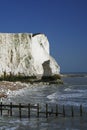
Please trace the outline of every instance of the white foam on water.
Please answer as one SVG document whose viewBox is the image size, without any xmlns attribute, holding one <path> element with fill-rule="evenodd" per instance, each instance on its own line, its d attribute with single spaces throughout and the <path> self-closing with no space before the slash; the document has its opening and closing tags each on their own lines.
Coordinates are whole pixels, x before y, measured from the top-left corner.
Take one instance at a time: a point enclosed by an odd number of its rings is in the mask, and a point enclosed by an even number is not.
<svg viewBox="0 0 87 130">
<path fill-rule="evenodd" d="M 48 99 L 55 99 L 57 94 L 58 93 L 54 93 L 52 94 L 47 96 Z"/>
<path fill-rule="evenodd" d="M 73 89 L 67 88 L 63 90 L 66 92 L 74 92 L 83 93 L 87 93 L 87 92 L 86 88 L 85 90 L 81 89 Z"/>
<path fill-rule="evenodd" d="M 74 93 L 72 93 L 68 94 L 70 93 L 66 94 L 68 93 L 64 94 L 54 93 L 52 94 L 47 96 L 48 99 L 58 99 L 59 100 L 64 99 L 75 98 L 83 96 L 83 93 L 78 93 L 80 94 Z"/>
<path fill-rule="evenodd" d="M 58 96 L 58 99 L 63 99 L 76 98 L 84 96 L 83 95 L 83 94 L 71 93 L 69 94 L 64 94 L 60 96 Z"/>
<path fill-rule="evenodd" d="M 18 126 L 13 127 L 15 126 L 12 127 L 8 126 L 2 126 L 1 125 L 0 130 L 17 130 L 18 128 Z"/>
<path fill-rule="evenodd" d="M 5 130 L 17 130 L 18 126 L 10 128 L 6 128 Z"/>
<path fill-rule="evenodd" d="M 64 91 L 71 91 L 73 90 L 69 88 L 65 88 Z"/>
</svg>

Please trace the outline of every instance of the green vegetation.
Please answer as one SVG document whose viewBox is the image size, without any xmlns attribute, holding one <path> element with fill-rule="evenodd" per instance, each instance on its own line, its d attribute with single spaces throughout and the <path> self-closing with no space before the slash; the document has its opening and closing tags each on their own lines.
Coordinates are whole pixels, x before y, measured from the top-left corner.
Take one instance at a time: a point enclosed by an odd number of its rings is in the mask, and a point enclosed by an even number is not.
<svg viewBox="0 0 87 130">
<path fill-rule="evenodd" d="M 43 82 L 47 83 L 46 82 L 50 84 L 63 84 L 63 81 L 61 80 L 61 76 L 57 74 L 50 76 L 42 76 L 41 80 L 37 80 L 36 82 L 42 82 L 45 83 Z"/>
<path fill-rule="evenodd" d="M 56 74 L 52 76 L 43 76 L 42 79 L 44 81 L 53 81 L 59 79 L 61 79 L 61 76 L 57 74 Z"/>
<path fill-rule="evenodd" d="M 18 75 L 12 75 L 10 72 L 10 75 L 6 75 L 5 71 L 4 74 L 4 75 L 0 77 L 0 81 L 4 81 L 3 80 L 7 81 L 11 81 L 16 82 L 17 81 L 26 82 L 30 82 L 36 79 L 36 76 L 21 76 L 20 74 Z"/>
<path fill-rule="evenodd" d="M 23 76 L 19 74 L 20 75 L 12 75 L 10 72 L 10 75 L 6 75 L 6 72 L 4 72 L 4 75 L 0 77 L 0 81 L 4 81 L 3 80 L 5 81 L 18 82 L 16 81 L 25 82 L 27 83 L 28 82 L 32 84 L 34 83 L 38 83 L 42 82 L 43 83 L 56 84 L 63 84 L 63 80 L 62 82 L 60 75 L 46 76 L 44 76 L 40 79 L 39 79 L 35 76 Z"/>
</svg>

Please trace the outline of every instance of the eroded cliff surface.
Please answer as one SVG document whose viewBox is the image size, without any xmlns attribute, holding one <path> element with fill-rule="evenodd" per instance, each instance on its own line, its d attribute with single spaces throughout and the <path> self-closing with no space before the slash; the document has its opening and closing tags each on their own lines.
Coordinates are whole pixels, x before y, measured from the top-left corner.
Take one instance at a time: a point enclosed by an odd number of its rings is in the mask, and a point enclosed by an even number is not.
<svg viewBox="0 0 87 130">
<path fill-rule="evenodd" d="M 49 43 L 49 42 L 47 38 L 44 34 L 38 34 L 20 33 L 0 33 L 0 77 L 3 76 L 7 76 L 11 75 L 16 76 L 34 76 L 39 77 L 46 76 L 50 76 L 61 73 L 60 72 L 60 68 L 56 61 L 50 56 Z"/>
</svg>

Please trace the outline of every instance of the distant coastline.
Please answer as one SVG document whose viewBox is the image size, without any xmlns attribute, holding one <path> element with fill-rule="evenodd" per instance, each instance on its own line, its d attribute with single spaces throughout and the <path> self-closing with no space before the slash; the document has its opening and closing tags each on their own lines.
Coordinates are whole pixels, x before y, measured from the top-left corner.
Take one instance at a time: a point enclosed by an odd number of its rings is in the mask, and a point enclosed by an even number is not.
<svg viewBox="0 0 87 130">
<path fill-rule="evenodd" d="M 87 77 L 87 72 L 68 72 L 66 73 L 61 73 L 61 77 Z"/>
</svg>

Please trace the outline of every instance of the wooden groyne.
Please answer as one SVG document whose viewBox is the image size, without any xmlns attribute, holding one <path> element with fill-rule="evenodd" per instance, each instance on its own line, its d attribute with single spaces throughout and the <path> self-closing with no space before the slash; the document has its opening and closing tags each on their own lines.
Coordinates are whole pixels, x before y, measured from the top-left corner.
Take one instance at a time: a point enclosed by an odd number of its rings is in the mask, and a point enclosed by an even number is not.
<svg viewBox="0 0 87 130">
<path fill-rule="evenodd" d="M 0 106 L 0 115 L 3 116 L 5 115 L 10 116 L 16 116 L 20 118 L 24 117 L 28 118 L 32 117 L 33 114 L 34 117 L 38 117 L 38 118 L 43 116 L 47 118 L 51 116 L 52 118 L 52 116 L 57 117 L 61 116 L 64 117 L 73 117 L 78 116 L 82 117 L 83 115 L 83 109 L 82 105 L 80 105 L 77 111 L 78 111 L 78 114 L 75 113 L 74 106 L 69 107 L 68 111 L 65 107 L 67 106 L 62 105 L 60 109 L 60 106 L 56 104 L 56 105 L 52 107 L 53 106 L 49 106 L 49 104 L 45 104 L 43 111 L 42 108 L 44 106 L 40 106 L 40 104 L 35 104 L 37 105 L 29 104 L 31 103 L 24 105 L 26 104 L 20 104 L 22 103 L 17 104 L 13 104 L 12 102 L 9 104 L 3 104 L 1 101 Z M 68 112 L 69 110 L 69 114 Z"/>
</svg>

